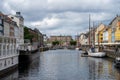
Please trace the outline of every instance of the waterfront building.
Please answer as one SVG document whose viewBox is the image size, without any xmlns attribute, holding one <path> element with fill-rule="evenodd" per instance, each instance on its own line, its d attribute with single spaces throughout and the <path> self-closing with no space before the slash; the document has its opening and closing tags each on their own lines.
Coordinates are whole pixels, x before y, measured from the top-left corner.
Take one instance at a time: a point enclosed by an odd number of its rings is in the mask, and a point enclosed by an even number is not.
<svg viewBox="0 0 120 80">
<path fill-rule="evenodd" d="M 16 21 L 17 27 L 18 25 L 19 31 L 18 29 L 19 37 L 17 39 L 17 44 L 19 45 L 23 45 L 24 43 L 24 19 L 20 12 L 16 12 L 16 14 L 14 15 L 8 15 L 9 19 L 10 17 L 15 23 Z"/>
<path fill-rule="evenodd" d="M 108 43 L 111 43 L 112 41 L 112 30 L 110 26 L 108 26 L 108 31 L 107 29 L 108 33 Z"/>
<path fill-rule="evenodd" d="M 4 15 L 4 19 L 3 23 L 4 25 L 4 29 L 3 27 L 4 31 L 2 32 L 4 32 L 4 36 L 7 37 L 11 36 L 10 35 L 10 25 L 12 21 L 11 19 Z"/>
<path fill-rule="evenodd" d="M 71 45 L 70 44 L 71 39 L 72 41 L 72 36 L 63 36 L 59 35 L 61 36 L 50 36 L 49 41 L 51 43 L 54 41 L 60 41 L 60 45 L 65 46 Z"/>
<path fill-rule="evenodd" d="M 43 43 L 44 38 L 43 40 L 43 35 L 36 27 L 34 30 L 30 28 L 26 27 L 24 28 L 25 32 L 23 33 L 25 33 L 24 37 L 25 39 L 29 39 L 29 40 L 31 43 L 36 45 L 40 47 L 41 46 L 43 46 L 44 42 Z"/>
<path fill-rule="evenodd" d="M 4 32 L 4 26 L 3 23 L 4 25 L 3 20 L 3 16 L 4 16 L 0 11 L 0 36 L 3 36 Z"/>
<path fill-rule="evenodd" d="M 108 29 L 110 27 L 105 27 L 103 33 L 103 43 L 108 43 L 109 38 L 109 34 Z"/>
<path fill-rule="evenodd" d="M 98 42 L 101 43 L 103 42 L 103 35 L 105 34 L 103 34 L 105 27 L 105 25 L 101 23 L 96 29 L 95 34 L 95 44 L 98 45 Z"/>
<path fill-rule="evenodd" d="M 78 39 L 78 40 L 81 45 L 89 45 L 88 36 L 87 32 L 85 35 L 85 33 L 81 33 Z"/>
<path fill-rule="evenodd" d="M 103 32 L 103 44 L 106 45 L 110 43 L 111 43 L 112 39 L 112 31 L 111 26 L 106 26 Z"/>
<path fill-rule="evenodd" d="M 115 38 L 115 42 L 120 42 L 120 19 L 119 19 L 116 25 Z"/>
<path fill-rule="evenodd" d="M 16 43 L 16 39 L 14 33 L 15 22 L 6 15 L 5 15 L 2 13 L 0 13 L 0 20 L 1 24 L 0 25 L 1 29 L 0 32 L 1 30 L 0 41 L 0 75 L 2 72 L 3 74 L 6 69 L 6 72 L 9 68 L 10 69 L 14 67 L 15 68 L 18 64 L 18 57 L 19 53 L 17 51 Z"/>
<path fill-rule="evenodd" d="M 110 25 L 112 31 L 111 34 L 111 41 L 112 43 L 119 42 L 120 42 L 120 16 L 117 15 L 110 23 L 109 25 Z"/>
<path fill-rule="evenodd" d="M 39 47 L 40 45 L 40 47 L 44 45 L 44 35 L 36 28 L 33 30 L 37 33 L 38 45 Z"/>
</svg>

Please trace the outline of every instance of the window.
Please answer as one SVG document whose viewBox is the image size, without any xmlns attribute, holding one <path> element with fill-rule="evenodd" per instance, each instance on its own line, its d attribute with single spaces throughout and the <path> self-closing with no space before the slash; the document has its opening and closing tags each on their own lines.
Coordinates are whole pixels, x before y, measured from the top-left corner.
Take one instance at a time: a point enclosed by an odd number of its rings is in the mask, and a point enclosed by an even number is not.
<svg viewBox="0 0 120 80">
<path fill-rule="evenodd" d="M 0 57 L 1 55 L 1 43 L 0 45 Z"/>
<path fill-rule="evenodd" d="M 0 67 L 2 67 L 2 62 L 0 62 Z"/>
<path fill-rule="evenodd" d="M 2 38 L 0 38 L 0 43 L 2 43 Z"/>
<path fill-rule="evenodd" d="M 0 24 L 2 24 L 2 20 L 0 18 Z"/>
<path fill-rule="evenodd" d="M 3 28 L 0 24 L 0 30 L 3 30 Z"/>
</svg>

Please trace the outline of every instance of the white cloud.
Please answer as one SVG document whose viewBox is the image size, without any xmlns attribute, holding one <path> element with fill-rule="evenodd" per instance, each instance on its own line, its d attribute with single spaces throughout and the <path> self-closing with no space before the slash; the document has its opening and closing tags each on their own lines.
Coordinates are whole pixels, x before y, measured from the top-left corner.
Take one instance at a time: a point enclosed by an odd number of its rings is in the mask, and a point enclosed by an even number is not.
<svg viewBox="0 0 120 80">
<path fill-rule="evenodd" d="M 35 26 L 42 32 L 50 35 L 51 34 L 64 34 L 68 35 L 69 34 L 74 35 L 77 33 L 83 32 L 87 30 L 88 30 L 88 25 L 89 20 L 88 18 L 90 12 L 92 20 L 93 23 L 93 21 L 97 23 L 101 22 L 105 23 L 109 23 L 109 22 L 116 14 L 120 13 L 119 6 L 120 8 L 120 2 L 119 0 L 113 1 L 115 0 L 33 0 L 35 1 L 27 0 L 2 0 L 0 4 L 0 6 L 2 11 L 8 14 L 11 13 L 15 13 L 15 11 L 20 11 L 24 17 L 25 19 L 25 25 L 29 26 L 33 25 L 35 28 Z M 37 24 L 39 26 L 36 26 Z"/>
<path fill-rule="evenodd" d="M 44 17 L 43 21 L 39 21 L 31 23 L 31 25 L 36 26 L 41 29 L 52 28 L 56 27 L 59 22 L 59 19 L 55 18 L 47 18 L 49 17 L 45 18 Z"/>
</svg>

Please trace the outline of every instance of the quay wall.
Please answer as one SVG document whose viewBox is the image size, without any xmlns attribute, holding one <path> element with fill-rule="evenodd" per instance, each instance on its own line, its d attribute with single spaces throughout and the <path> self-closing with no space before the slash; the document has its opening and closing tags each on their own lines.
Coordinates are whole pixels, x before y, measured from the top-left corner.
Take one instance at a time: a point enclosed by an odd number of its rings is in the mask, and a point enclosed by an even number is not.
<svg viewBox="0 0 120 80">
<path fill-rule="evenodd" d="M 49 50 L 49 47 L 40 47 L 40 52 L 46 51 Z"/>
<path fill-rule="evenodd" d="M 119 51 L 111 50 L 104 50 L 105 53 L 106 51 L 107 56 L 111 58 L 115 58 L 114 59 L 117 57 L 120 57 L 120 52 Z"/>
</svg>

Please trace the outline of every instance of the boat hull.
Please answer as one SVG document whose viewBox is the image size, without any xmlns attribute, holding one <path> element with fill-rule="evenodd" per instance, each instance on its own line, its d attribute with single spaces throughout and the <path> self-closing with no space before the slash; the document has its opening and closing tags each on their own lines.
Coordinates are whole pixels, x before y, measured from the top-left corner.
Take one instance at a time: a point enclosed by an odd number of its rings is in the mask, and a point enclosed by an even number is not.
<svg viewBox="0 0 120 80">
<path fill-rule="evenodd" d="M 88 51 L 88 55 L 92 57 L 105 57 L 106 56 L 105 52 L 92 52 Z"/>
<path fill-rule="evenodd" d="M 39 51 L 34 51 L 36 52 L 28 53 L 29 52 L 20 53 L 19 58 L 19 64 L 26 63 L 31 63 L 33 61 L 38 57 L 40 57 L 40 55 Z"/>
</svg>

